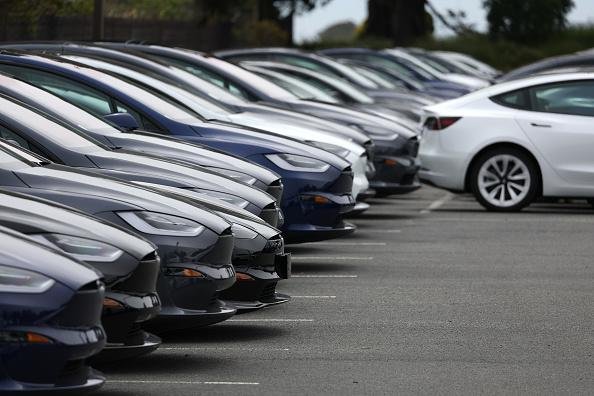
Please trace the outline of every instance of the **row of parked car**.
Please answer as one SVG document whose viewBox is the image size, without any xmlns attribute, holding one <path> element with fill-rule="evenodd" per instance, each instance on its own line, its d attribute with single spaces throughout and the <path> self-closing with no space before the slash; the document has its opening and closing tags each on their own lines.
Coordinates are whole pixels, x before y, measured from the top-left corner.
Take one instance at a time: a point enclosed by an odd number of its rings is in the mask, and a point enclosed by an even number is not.
<svg viewBox="0 0 594 396">
<path fill-rule="evenodd" d="M 303 243 L 342 237 L 357 230 L 347 219 L 369 209 L 369 197 L 408 193 L 420 187 L 419 177 L 454 190 L 464 190 L 465 172 L 459 167 L 447 167 L 447 160 L 459 158 L 454 141 L 443 147 L 446 129 L 465 124 L 457 112 L 437 114 L 438 110 L 493 89 L 487 88 L 461 98 L 439 104 L 491 85 L 500 74 L 489 66 L 463 54 L 405 49 L 335 49 L 314 53 L 278 48 L 226 51 L 210 55 L 194 51 L 132 42 L 72 43 L 36 42 L 0 44 L 0 390 L 94 390 L 105 382 L 101 374 L 88 367 L 96 362 L 135 357 L 153 351 L 162 343 L 157 334 L 215 324 L 234 315 L 288 302 L 291 297 L 277 292 L 277 283 L 291 276 L 291 260 L 284 243 Z M 498 184 L 514 189 L 518 174 L 515 168 L 497 178 Z M 457 185 L 437 172 L 452 171 Z M 520 104 L 504 96 L 496 103 Z M 488 180 L 491 169 L 476 172 Z M 419 160 L 420 131 L 424 137 Z"/>
</svg>

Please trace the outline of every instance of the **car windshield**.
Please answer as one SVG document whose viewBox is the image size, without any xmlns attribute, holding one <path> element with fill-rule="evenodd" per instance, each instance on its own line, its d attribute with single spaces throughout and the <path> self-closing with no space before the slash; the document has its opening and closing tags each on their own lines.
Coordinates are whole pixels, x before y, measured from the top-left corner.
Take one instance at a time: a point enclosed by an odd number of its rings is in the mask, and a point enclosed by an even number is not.
<svg viewBox="0 0 594 396">
<path fill-rule="evenodd" d="M 196 63 L 182 59 L 166 57 L 160 57 L 171 64 L 176 65 L 182 69 L 225 89 L 239 97 L 245 97 L 233 83 L 230 83 L 224 74 L 232 75 L 239 80 L 257 90 L 265 93 L 270 96 L 280 100 L 294 100 L 299 99 L 288 91 L 270 82 L 259 76 L 231 63 L 213 57 L 205 58 L 211 66 L 203 66 L 197 62 Z"/>
<path fill-rule="evenodd" d="M 100 60 L 76 56 L 68 56 L 66 58 L 82 63 L 110 72 L 116 73 L 122 78 L 149 91 L 164 100 L 168 99 L 162 95 L 167 94 L 173 99 L 189 107 L 189 111 L 196 112 L 198 116 L 208 119 L 212 119 L 218 116 L 226 116 L 232 113 L 226 109 L 189 92 L 181 89 L 173 85 L 130 68 L 120 66 Z"/>
<path fill-rule="evenodd" d="M 71 64 L 63 63 L 62 65 L 85 75 L 113 88 L 159 113 L 167 118 L 184 123 L 198 123 L 202 121 L 197 118 L 188 112 L 169 103 L 144 90 L 115 77 L 93 69 L 85 68 Z M 2 64 L 1 66 L 2 70 L 18 77 L 32 84 L 43 88 L 61 97 L 69 97 L 77 102 L 93 100 L 83 93 L 77 91 L 68 78 L 64 78 L 48 72 L 42 72 L 25 67 Z M 102 113 L 109 114 L 109 109 L 103 109 Z"/>
<path fill-rule="evenodd" d="M 249 70 L 288 90 L 301 99 L 306 100 L 315 100 L 333 103 L 339 103 L 339 101 L 327 94 L 322 90 L 291 77 L 272 71 L 261 68 L 254 68 L 248 67 Z"/>
<path fill-rule="evenodd" d="M 37 131 L 58 145 L 64 147 L 79 150 L 90 151 L 101 150 L 102 147 L 73 131 L 66 128 L 31 110 L 5 98 L 0 98 L 0 113 L 3 118 L 9 118 L 21 125 L 32 130 Z"/>
</svg>

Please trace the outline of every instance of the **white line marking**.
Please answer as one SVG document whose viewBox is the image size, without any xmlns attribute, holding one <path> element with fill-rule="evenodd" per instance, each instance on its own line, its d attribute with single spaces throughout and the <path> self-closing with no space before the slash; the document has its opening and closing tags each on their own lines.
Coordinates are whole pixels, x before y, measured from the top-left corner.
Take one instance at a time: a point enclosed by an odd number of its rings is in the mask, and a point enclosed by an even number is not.
<svg viewBox="0 0 594 396">
<path fill-rule="evenodd" d="M 431 203 L 427 208 L 420 211 L 421 214 L 425 214 L 429 213 L 434 210 L 437 209 L 455 197 L 455 194 L 452 193 L 448 193 L 441 198 Z"/>
<path fill-rule="evenodd" d="M 399 233 L 403 232 L 399 229 L 370 229 L 368 230 L 360 230 L 360 232 L 365 233 Z"/>
<path fill-rule="evenodd" d="M 357 275 L 309 275 L 297 274 L 293 274 L 292 273 L 291 278 L 356 278 L 359 276 Z"/>
<path fill-rule="evenodd" d="M 384 242 L 317 242 L 315 243 L 310 244 L 310 246 L 315 246 L 317 245 L 322 246 L 384 246 L 388 244 Z"/>
<path fill-rule="evenodd" d="M 337 297 L 333 295 L 328 295 L 324 296 L 320 295 L 316 296 L 297 296 L 293 295 L 290 297 L 294 298 L 298 298 L 313 299 L 334 299 Z"/>
<path fill-rule="evenodd" d="M 362 260 L 367 261 L 372 260 L 375 258 L 370 256 L 366 257 L 344 256 L 296 256 L 291 258 L 293 261 L 298 260 Z"/>
<path fill-rule="evenodd" d="M 289 348 L 244 348 L 222 347 L 159 347 L 158 350 L 194 350 L 201 351 L 199 350 L 209 351 L 245 351 L 249 352 L 266 351 L 289 351 Z"/>
<path fill-rule="evenodd" d="M 257 382 L 243 382 L 221 381 L 190 381 L 158 380 L 118 380 L 110 379 L 108 383 L 121 383 L 144 384 L 150 384 L 185 385 L 261 385 Z"/>
<path fill-rule="evenodd" d="M 274 318 L 266 319 L 259 319 L 253 318 L 255 319 L 229 319 L 225 322 L 312 322 L 315 320 L 311 319 L 278 319 Z"/>
</svg>

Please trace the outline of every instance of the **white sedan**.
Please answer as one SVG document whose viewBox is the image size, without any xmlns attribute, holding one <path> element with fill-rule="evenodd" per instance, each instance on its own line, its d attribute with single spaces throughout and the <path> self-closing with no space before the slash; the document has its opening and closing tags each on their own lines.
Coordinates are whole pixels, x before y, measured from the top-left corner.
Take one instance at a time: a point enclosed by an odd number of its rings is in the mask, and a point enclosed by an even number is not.
<svg viewBox="0 0 594 396">
<path fill-rule="evenodd" d="M 470 191 L 483 206 L 490 210 L 505 211 L 520 210 L 538 197 L 581 197 L 589 199 L 594 198 L 594 73 L 572 73 L 536 76 L 492 86 L 456 99 L 424 108 L 422 134 L 420 153 L 422 163 L 421 178 L 440 187 L 454 191 Z"/>
</svg>

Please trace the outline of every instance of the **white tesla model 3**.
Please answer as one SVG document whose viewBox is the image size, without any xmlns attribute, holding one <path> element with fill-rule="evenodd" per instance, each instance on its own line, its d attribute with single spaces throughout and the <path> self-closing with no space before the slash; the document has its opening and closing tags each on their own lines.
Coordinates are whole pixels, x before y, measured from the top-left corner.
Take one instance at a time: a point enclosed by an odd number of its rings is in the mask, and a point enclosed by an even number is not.
<svg viewBox="0 0 594 396">
<path fill-rule="evenodd" d="M 420 154 L 422 163 L 421 178 L 440 187 L 455 191 L 471 191 L 480 203 L 489 210 L 504 211 L 520 210 L 538 197 L 594 197 L 594 73 L 566 73 L 535 76 L 492 86 L 456 99 L 425 108 L 422 120 L 422 135 Z"/>
</svg>

